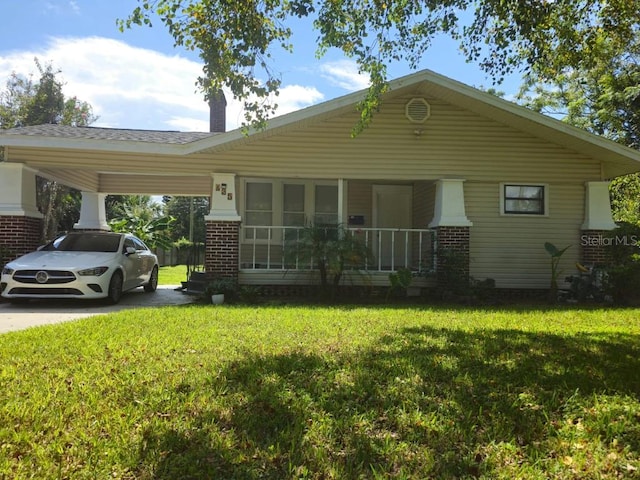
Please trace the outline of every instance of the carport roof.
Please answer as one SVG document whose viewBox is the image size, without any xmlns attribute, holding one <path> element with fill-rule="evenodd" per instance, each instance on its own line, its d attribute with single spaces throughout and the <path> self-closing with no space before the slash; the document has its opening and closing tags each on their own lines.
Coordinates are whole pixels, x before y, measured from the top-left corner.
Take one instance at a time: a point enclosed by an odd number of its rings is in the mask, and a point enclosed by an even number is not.
<svg viewBox="0 0 640 480">
<path fill-rule="evenodd" d="M 88 127 L 81 127 L 52 124 L 45 124 L 35 126 L 17 127 L 1 132 L 5 135 L 44 137 L 66 139 L 82 139 L 116 141 L 127 141 L 166 144 L 183 145 L 214 136 L 220 133 L 165 131 L 108 128 Z"/>
</svg>

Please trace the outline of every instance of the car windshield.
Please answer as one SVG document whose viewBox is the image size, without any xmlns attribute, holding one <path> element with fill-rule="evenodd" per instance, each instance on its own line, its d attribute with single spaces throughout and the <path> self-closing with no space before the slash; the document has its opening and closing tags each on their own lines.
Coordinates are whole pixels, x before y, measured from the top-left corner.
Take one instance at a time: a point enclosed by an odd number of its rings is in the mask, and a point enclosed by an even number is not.
<svg viewBox="0 0 640 480">
<path fill-rule="evenodd" d="M 116 234 L 71 234 L 64 237 L 60 240 L 52 243 L 53 250 L 64 251 L 89 252 L 118 252 L 120 241 L 120 235 Z"/>
</svg>

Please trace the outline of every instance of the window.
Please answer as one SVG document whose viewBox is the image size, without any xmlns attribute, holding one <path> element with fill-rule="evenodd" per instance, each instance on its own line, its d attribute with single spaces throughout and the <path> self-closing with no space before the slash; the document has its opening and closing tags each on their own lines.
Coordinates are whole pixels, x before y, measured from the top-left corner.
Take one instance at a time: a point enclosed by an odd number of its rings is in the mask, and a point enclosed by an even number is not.
<svg viewBox="0 0 640 480">
<path fill-rule="evenodd" d="M 338 222 L 338 188 L 334 185 L 316 185 L 315 190 L 315 208 L 314 223 L 317 225 L 325 225 L 330 224 L 335 226 Z"/>
<path fill-rule="evenodd" d="M 284 184 L 283 189 L 283 226 L 305 226 L 305 184 Z"/>
<path fill-rule="evenodd" d="M 272 184 L 259 182 L 247 182 L 245 192 L 245 207 L 246 211 L 245 218 L 245 224 L 248 226 L 272 226 L 273 208 Z M 249 228 L 245 230 L 247 239 L 268 239 L 268 231 L 265 229 L 259 229 Z"/>
<path fill-rule="evenodd" d="M 269 229 L 251 228 L 252 226 L 272 226 L 302 227 L 311 223 L 327 225 L 335 225 L 339 222 L 338 201 L 338 189 L 337 182 L 293 179 L 279 181 L 262 179 L 245 179 L 242 184 L 241 203 L 240 207 L 243 214 L 244 233 L 242 237 L 246 240 L 266 240 L 270 238 L 272 242 L 278 243 L 282 241 L 282 229 L 273 229 L 269 238 Z M 298 234 L 294 229 L 287 229 L 285 239 Z"/>
<path fill-rule="evenodd" d="M 545 185 L 530 185 L 508 184 L 502 184 L 502 190 L 501 201 L 502 207 L 501 209 L 503 214 L 527 215 L 545 215 L 547 206 L 546 197 L 547 189 Z"/>
</svg>

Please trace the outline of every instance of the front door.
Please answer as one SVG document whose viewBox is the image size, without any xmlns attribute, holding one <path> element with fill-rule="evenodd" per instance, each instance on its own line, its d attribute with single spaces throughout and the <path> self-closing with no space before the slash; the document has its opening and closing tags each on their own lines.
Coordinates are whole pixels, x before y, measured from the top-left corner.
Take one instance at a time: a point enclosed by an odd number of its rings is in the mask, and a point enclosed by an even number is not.
<svg viewBox="0 0 640 480">
<path fill-rule="evenodd" d="M 374 254 L 380 270 L 392 270 L 411 265 L 411 236 L 405 232 L 397 231 L 397 229 L 412 229 L 412 200 L 413 190 L 411 185 L 373 185 L 373 227 L 380 229 L 375 236 L 374 247 Z"/>
</svg>

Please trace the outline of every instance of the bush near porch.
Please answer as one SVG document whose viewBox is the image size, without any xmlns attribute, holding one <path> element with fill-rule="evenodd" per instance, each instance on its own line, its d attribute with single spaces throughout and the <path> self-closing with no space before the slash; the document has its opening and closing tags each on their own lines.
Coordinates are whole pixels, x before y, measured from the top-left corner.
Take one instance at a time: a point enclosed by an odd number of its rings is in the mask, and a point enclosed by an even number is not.
<svg viewBox="0 0 640 480">
<path fill-rule="evenodd" d="M 0 478 L 240 479 L 255 478 L 637 478 L 640 473 L 640 310 L 384 308 L 211 307 L 197 306 L 136 310 L 0 335 Z"/>
</svg>

